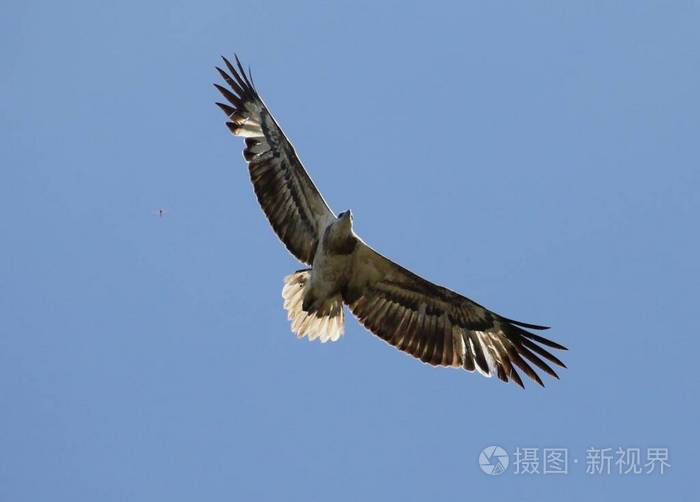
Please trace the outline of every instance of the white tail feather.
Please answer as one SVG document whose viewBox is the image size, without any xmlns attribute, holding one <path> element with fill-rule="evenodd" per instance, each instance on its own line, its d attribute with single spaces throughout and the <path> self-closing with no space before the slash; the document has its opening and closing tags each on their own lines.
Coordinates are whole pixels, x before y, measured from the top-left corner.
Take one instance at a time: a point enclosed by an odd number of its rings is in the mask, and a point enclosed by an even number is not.
<svg viewBox="0 0 700 502">
<path fill-rule="evenodd" d="M 304 291 L 310 279 L 311 270 L 302 270 L 288 276 L 284 279 L 285 284 L 282 293 L 285 308 L 288 314 L 288 318 L 291 322 L 291 330 L 299 337 L 307 336 L 309 340 L 319 339 L 322 343 L 339 340 L 344 331 L 344 315 L 342 299 L 339 295 L 325 301 L 316 312 L 308 313 L 303 310 Z"/>
</svg>

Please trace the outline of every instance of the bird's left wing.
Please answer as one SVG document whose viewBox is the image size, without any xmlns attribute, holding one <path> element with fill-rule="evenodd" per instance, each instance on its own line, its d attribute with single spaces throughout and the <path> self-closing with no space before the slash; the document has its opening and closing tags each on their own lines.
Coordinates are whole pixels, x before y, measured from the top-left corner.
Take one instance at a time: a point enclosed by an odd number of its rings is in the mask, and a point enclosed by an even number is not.
<svg viewBox="0 0 700 502">
<path fill-rule="evenodd" d="M 312 264 L 318 240 L 323 230 L 335 217 L 304 168 L 291 144 L 270 113 L 255 89 L 250 74 L 246 74 L 240 62 L 236 56 L 237 69 L 224 57 L 229 73 L 217 67 L 218 71 L 229 86 L 230 90 L 217 84 L 215 86 L 230 104 L 217 103 L 229 119 L 227 126 L 234 135 L 244 137 L 247 145 L 243 153 L 248 164 L 250 176 L 258 201 L 277 235 L 296 258 L 305 263 Z"/>
<path fill-rule="evenodd" d="M 446 288 L 431 283 L 381 255 L 360 241 L 354 255 L 351 280 L 343 296 L 353 313 L 366 328 L 392 345 L 429 364 L 440 366 L 462 367 L 469 371 L 477 370 L 485 376 L 496 374 L 503 382 L 511 380 L 523 387 L 516 366 L 542 386 L 542 381 L 529 363 L 558 378 L 557 374 L 542 358 L 563 367 L 564 363 L 540 345 L 566 350 L 563 346 L 524 329 L 546 329 L 545 327 L 527 324 L 505 318 Z"/>
</svg>

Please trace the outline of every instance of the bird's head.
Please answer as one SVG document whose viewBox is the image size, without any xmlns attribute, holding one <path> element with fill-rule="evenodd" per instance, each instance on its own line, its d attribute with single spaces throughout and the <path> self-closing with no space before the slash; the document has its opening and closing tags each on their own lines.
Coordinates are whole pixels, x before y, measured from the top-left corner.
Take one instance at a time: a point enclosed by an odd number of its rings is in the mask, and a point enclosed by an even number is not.
<svg viewBox="0 0 700 502">
<path fill-rule="evenodd" d="M 352 214 L 350 210 L 346 210 L 346 211 L 339 213 L 335 225 L 337 227 L 339 234 L 346 235 L 350 235 L 352 232 L 352 220 L 353 222 Z"/>
<path fill-rule="evenodd" d="M 338 214 L 337 218 L 327 229 L 325 236 L 326 244 L 329 248 L 334 249 L 338 252 L 344 252 L 345 248 L 350 248 L 354 247 L 354 241 L 352 225 L 352 212 L 348 210 Z"/>
<path fill-rule="evenodd" d="M 346 211 L 339 213 L 337 219 L 334 224 L 334 227 L 336 227 L 336 230 L 339 235 L 350 235 L 352 231 L 352 214 L 350 210 L 346 210 Z"/>
<path fill-rule="evenodd" d="M 347 210 L 338 214 L 338 220 L 347 219 L 351 222 L 352 222 L 352 214 L 350 210 Z"/>
</svg>

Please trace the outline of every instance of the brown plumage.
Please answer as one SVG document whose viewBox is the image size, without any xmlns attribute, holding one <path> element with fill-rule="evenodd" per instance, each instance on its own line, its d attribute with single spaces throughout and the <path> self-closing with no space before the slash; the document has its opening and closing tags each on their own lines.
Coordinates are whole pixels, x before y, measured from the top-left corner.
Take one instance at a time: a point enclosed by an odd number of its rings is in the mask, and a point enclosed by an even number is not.
<svg viewBox="0 0 700 502">
<path fill-rule="evenodd" d="M 523 386 L 519 370 L 542 386 L 542 380 L 532 366 L 558 379 L 552 365 L 566 366 L 546 348 L 566 350 L 564 346 L 527 330 L 543 330 L 547 327 L 523 323 L 503 317 L 451 290 L 431 283 L 379 254 L 361 240 L 352 230 L 352 214 L 348 211 L 335 216 L 302 165 L 294 149 L 255 90 L 250 73 L 246 74 L 237 57 L 235 67 L 224 58 L 228 71 L 217 69 L 230 88 L 214 84 L 229 103 L 216 103 L 228 117 L 226 125 L 233 134 L 245 138 L 244 156 L 258 201 L 277 235 L 295 257 L 311 267 L 288 276 L 283 290 L 284 304 L 296 335 L 324 341 L 337 341 L 343 334 L 343 304 L 348 305 L 351 311 L 366 328 L 391 345 L 430 365 L 462 368 Z"/>
</svg>

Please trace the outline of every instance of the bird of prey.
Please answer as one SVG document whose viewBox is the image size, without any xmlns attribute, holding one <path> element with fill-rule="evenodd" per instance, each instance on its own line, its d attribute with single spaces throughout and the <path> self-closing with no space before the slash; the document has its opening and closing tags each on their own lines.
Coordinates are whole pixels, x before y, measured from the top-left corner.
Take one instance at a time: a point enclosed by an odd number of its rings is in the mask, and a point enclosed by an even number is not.
<svg viewBox="0 0 700 502">
<path fill-rule="evenodd" d="M 249 69 L 247 75 L 237 56 L 235 66 L 223 57 L 228 72 L 216 67 L 229 88 L 214 84 L 229 103 L 217 103 L 227 116 L 226 125 L 233 135 L 245 138 L 244 155 L 257 199 L 276 234 L 295 257 L 309 267 L 285 277 L 282 295 L 292 330 L 297 336 L 324 342 L 338 340 L 344 333 L 344 304 L 367 329 L 390 344 L 430 365 L 462 368 L 489 377 L 495 374 L 501 381 L 512 381 L 524 387 L 518 369 L 543 386 L 543 381 L 531 365 L 558 379 L 550 364 L 566 367 L 557 357 L 543 347 L 566 350 L 562 345 L 529 331 L 548 328 L 506 318 L 447 288 L 431 283 L 380 254 L 353 232 L 353 217 L 349 210 L 336 214 L 331 210 L 303 166 L 294 148 L 258 94 Z"/>
</svg>

